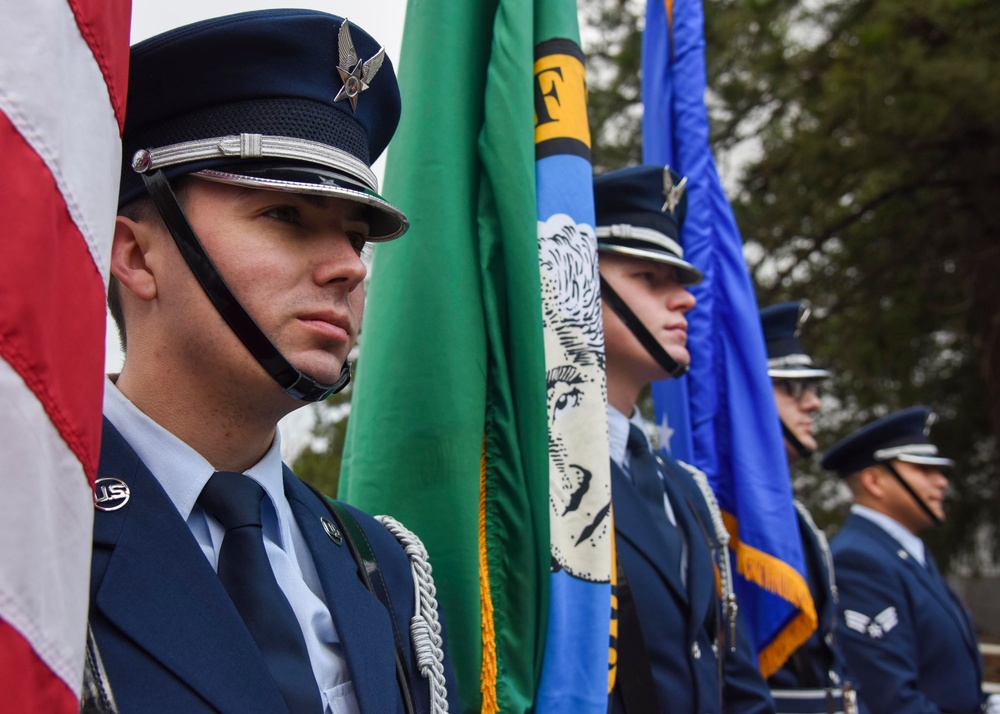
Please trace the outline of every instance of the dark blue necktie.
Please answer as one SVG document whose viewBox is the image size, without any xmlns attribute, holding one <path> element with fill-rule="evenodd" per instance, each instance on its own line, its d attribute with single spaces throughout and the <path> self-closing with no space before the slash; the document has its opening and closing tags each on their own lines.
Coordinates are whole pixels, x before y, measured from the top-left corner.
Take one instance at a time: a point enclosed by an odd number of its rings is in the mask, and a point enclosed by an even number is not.
<svg viewBox="0 0 1000 714">
<path fill-rule="evenodd" d="M 630 474 L 634 485 L 655 522 L 657 530 L 671 555 L 679 564 L 682 550 L 682 537 L 677 526 L 670 522 L 664 509 L 664 486 L 659 474 L 656 460 L 649 448 L 647 440 L 640 427 L 631 423 L 627 446 L 630 456 Z"/>
<path fill-rule="evenodd" d="M 254 481 L 242 473 L 217 472 L 209 479 L 197 502 L 226 529 L 218 560 L 218 575 L 257 644 L 292 714 L 322 712 L 323 708 L 302 632 L 291 607 L 275 578 L 265 551 L 262 532 L 260 506 L 265 491 Z"/>
</svg>

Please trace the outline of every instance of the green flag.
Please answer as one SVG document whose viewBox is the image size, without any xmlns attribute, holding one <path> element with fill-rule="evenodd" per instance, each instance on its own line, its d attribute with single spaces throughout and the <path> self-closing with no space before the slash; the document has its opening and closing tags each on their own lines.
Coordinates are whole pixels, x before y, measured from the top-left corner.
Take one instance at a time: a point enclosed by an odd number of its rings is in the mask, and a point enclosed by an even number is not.
<svg viewBox="0 0 1000 714">
<path fill-rule="evenodd" d="M 547 470 L 545 396 L 533 383 L 544 375 L 535 210 L 533 108 L 530 82 L 521 87 L 518 78 L 532 76 L 531 0 L 492 3 L 441 1 L 409 3 L 398 72 L 405 110 L 387 160 L 385 195 L 409 215 L 412 223 L 408 236 L 376 249 L 341 479 L 341 497 L 367 510 L 394 515 L 423 539 L 435 570 L 464 711 L 479 710 L 484 608 L 492 605 L 497 663 L 495 698 L 504 713 L 529 709 L 541 664 L 549 567 L 547 482 L 530 476 Z M 502 579 L 504 569 L 523 582 L 523 588 L 499 590 L 492 602 L 480 596 L 480 512 L 493 534 L 488 546 L 489 578 Z M 481 468 L 485 463 L 492 485 L 480 510 Z M 490 60 L 499 53 L 507 67 Z"/>
<path fill-rule="evenodd" d="M 387 159 L 385 195 L 411 217 L 410 234 L 375 251 L 341 478 L 340 497 L 369 511 L 394 515 L 422 538 L 431 556 L 464 711 L 544 711 L 603 712 L 606 708 L 610 598 L 609 488 L 603 369 L 585 94 L 575 4 L 572 0 L 501 0 L 492 3 L 410 0 L 397 70 L 403 97 L 403 117 Z M 573 427 L 558 431 L 554 420 Z M 583 679 L 564 676 L 564 667 Z"/>
</svg>

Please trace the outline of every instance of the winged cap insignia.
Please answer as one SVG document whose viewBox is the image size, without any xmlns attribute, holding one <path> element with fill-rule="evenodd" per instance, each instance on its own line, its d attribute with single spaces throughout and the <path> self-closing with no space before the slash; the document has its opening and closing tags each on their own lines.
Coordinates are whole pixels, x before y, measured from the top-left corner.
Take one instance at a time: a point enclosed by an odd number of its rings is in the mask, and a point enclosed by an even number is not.
<svg viewBox="0 0 1000 714">
<path fill-rule="evenodd" d="M 934 412 L 929 412 L 926 419 L 925 424 L 923 431 L 923 436 L 929 437 L 932 426 L 936 423 L 937 419 L 937 414 Z"/>
<path fill-rule="evenodd" d="M 680 182 L 675 185 L 670 170 L 670 166 L 664 167 L 664 185 L 663 194 L 665 201 L 660 211 L 668 212 L 673 215 L 682 198 L 686 188 L 687 181 L 687 177 L 683 177 Z"/>
<path fill-rule="evenodd" d="M 339 64 L 337 68 L 343 85 L 334 99 L 335 103 L 349 99 L 353 113 L 357 110 L 358 95 L 370 87 L 371 82 L 383 63 L 385 55 L 384 47 L 380 47 L 377 53 L 365 62 L 360 60 L 351 37 L 348 20 L 345 18 L 340 27 L 338 39 L 339 53 Z"/>
<path fill-rule="evenodd" d="M 799 337 L 801 332 L 802 328 L 808 320 L 811 314 L 811 309 L 807 301 L 801 301 L 799 309 L 799 313 L 796 322 L 796 326 L 794 334 L 795 337 Z"/>
</svg>

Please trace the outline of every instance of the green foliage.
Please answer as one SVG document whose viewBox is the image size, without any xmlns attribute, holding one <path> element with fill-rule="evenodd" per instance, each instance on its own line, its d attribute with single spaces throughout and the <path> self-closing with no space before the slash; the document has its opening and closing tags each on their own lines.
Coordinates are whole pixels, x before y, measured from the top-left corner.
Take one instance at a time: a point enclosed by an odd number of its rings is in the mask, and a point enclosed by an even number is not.
<svg viewBox="0 0 1000 714">
<path fill-rule="evenodd" d="M 296 474 L 325 494 L 336 497 L 338 490 L 341 462 L 347 427 L 352 384 L 348 386 L 345 390 L 337 394 L 332 395 L 314 409 L 314 422 L 311 430 L 312 440 L 293 462 L 292 467 Z"/>
<path fill-rule="evenodd" d="M 846 2 L 790 0 L 706 0 L 706 36 L 714 148 L 743 165 L 732 196 L 761 306 L 794 297 L 811 300 L 815 317 L 804 337 L 817 359 L 837 372 L 821 421 L 821 439 L 826 445 L 875 417 L 918 402 L 932 405 L 943 417 L 933 434 L 945 453 L 957 459 L 947 525 L 925 534 L 943 561 L 957 558 L 972 569 L 1000 556 L 996 540 L 1000 511 L 997 444 L 1000 440 L 1000 204 L 1000 4 L 992 0 L 850 0 Z M 638 87 L 639 18 L 622 19 L 626 39 L 596 42 L 590 69 L 594 153 L 609 169 L 638 160 L 641 138 L 631 87 Z M 841 519 L 843 490 L 814 464 L 799 472 L 796 487 L 824 525 L 833 525 Z M 585 5 L 607 22 L 612 11 L 642 13 L 628 3 L 592 0 Z M 629 135 L 603 126 L 630 127 Z M 603 66 L 621 59 L 617 72 Z"/>
<path fill-rule="evenodd" d="M 588 86 L 588 116 L 593 136 L 593 165 L 597 173 L 637 163 L 641 161 L 641 144 L 637 139 L 641 134 L 642 113 L 639 82 L 643 3 L 636 0 L 591 0 L 580 4 L 581 33 L 587 60 Z"/>
</svg>

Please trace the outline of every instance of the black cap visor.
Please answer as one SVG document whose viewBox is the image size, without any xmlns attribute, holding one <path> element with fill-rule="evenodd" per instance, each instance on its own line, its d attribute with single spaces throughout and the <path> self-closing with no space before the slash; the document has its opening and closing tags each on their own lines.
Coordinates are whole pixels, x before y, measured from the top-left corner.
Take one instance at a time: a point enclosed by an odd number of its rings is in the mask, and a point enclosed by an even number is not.
<svg viewBox="0 0 1000 714">
<path fill-rule="evenodd" d="M 944 457 L 916 454 L 904 454 L 897 455 L 897 460 L 918 465 L 932 466 L 936 466 L 943 469 L 952 469 L 955 465 L 954 460 Z"/>
<path fill-rule="evenodd" d="M 647 247 L 643 245 L 624 245 L 598 240 L 598 247 L 599 251 L 612 252 L 633 257 L 667 264 L 677 268 L 678 283 L 685 287 L 693 286 L 701 283 L 704 277 L 702 272 L 690 263 L 672 254 L 660 249 Z"/>
<path fill-rule="evenodd" d="M 410 226 L 404 213 L 377 194 L 369 190 L 360 182 L 349 175 L 312 165 L 302 164 L 244 161 L 195 171 L 192 175 L 208 180 L 226 184 L 266 190 L 334 197 L 361 203 L 373 209 L 370 213 L 370 232 L 368 238 L 369 242 L 384 242 L 400 237 Z"/>
<path fill-rule="evenodd" d="M 954 468 L 955 463 L 952 459 L 940 456 L 935 445 L 927 443 L 917 443 L 915 444 L 905 444 L 898 446 L 891 446 L 877 450 L 874 454 L 874 460 L 881 461 L 896 460 L 923 466 L 934 466 L 944 469 Z"/>
<path fill-rule="evenodd" d="M 784 368 L 774 368 L 768 369 L 768 374 L 771 378 L 780 379 L 829 379 L 833 374 L 828 370 L 811 367 L 786 367 Z"/>
</svg>

